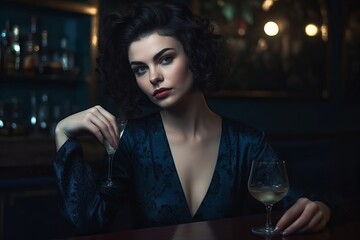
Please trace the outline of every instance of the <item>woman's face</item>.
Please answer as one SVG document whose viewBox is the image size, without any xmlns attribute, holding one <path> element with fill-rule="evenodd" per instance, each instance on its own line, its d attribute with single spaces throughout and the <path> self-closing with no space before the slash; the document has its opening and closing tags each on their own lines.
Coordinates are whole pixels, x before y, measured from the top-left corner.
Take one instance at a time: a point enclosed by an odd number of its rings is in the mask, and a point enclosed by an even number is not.
<svg viewBox="0 0 360 240">
<path fill-rule="evenodd" d="M 139 87 L 148 97 L 155 104 L 163 108 L 170 108 L 183 99 L 191 92 L 193 84 L 193 75 L 189 68 L 188 59 L 180 42 L 172 37 L 166 36 L 162 36 L 156 33 L 151 34 L 131 43 L 128 53 L 129 61 Z"/>
</svg>

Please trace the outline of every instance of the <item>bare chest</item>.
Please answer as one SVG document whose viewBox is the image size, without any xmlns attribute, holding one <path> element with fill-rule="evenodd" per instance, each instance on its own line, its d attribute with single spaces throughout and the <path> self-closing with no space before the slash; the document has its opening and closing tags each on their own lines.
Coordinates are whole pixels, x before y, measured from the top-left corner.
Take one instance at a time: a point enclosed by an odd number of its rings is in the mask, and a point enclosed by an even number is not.
<svg viewBox="0 0 360 240">
<path fill-rule="evenodd" d="M 215 169 L 217 161 L 219 148 L 220 139 L 216 139 L 209 141 L 201 141 L 197 142 L 193 141 L 187 141 L 180 143 L 170 143 L 171 152 L 179 179 L 181 183 L 191 214 L 194 215 L 204 199 L 211 182 Z"/>
</svg>

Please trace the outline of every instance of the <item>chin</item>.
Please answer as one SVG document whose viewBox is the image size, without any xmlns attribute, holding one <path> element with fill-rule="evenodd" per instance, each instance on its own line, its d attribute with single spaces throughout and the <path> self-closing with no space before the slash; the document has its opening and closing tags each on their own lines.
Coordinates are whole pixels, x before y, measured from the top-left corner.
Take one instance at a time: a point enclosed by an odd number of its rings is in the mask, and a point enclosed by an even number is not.
<svg viewBox="0 0 360 240">
<path fill-rule="evenodd" d="M 174 101 L 169 99 L 164 99 L 162 100 L 152 101 L 155 105 L 163 109 L 170 109 L 174 107 L 179 103 L 178 101 Z"/>
</svg>

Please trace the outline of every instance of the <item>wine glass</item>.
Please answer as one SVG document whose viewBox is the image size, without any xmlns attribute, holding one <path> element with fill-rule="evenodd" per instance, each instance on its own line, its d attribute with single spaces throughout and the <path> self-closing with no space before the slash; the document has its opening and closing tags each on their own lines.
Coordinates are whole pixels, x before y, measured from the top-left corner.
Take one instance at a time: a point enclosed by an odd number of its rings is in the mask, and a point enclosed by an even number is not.
<svg viewBox="0 0 360 240">
<path fill-rule="evenodd" d="M 105 187 L 114 187 L 114 184 L 112 180 L 112 168 L 113 160 L 115 153 L 117 149 L 112 147 L 107 140 L 104 140 L 104 145 L 106 149 L 107 153 L 108 163 L 108 173 L 106 182 L 102 185 Z M 119 129 L 119 140 L 120 140 L 125 129 L 127 122 L 127 120 L 118 118 L 116 120 L 117 125 Z"/>
<path fill-rule="evenodd" d="M 257 200 L 261 202 L 265 205 L 267 214 L 265 226 L 255 227 L 251 228 L 253 233 L 261 236 L 270 237 L 280 235 L 281 231 L 277 230 L 272 224 L 271 219 L 271 214 L 272 206 L 283 198 L 287 193 L 289 189 L 289 183 L 284 161 L 281 161 L 277 159 L 265 160 L 257 159 L 252 162 L 249 179 L 248 180 L 248 189 L 251 195 Z"/>
</svg>

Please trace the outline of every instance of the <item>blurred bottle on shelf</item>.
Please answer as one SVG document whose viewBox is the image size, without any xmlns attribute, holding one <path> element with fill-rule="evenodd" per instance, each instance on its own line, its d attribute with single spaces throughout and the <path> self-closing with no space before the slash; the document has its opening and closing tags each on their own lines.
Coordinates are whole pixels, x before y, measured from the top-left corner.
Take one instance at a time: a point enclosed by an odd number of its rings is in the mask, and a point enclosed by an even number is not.
<svg viewBox="0 0 360 240">
<path fill-rule="evenodd" d="M 6 20 L 4 29 L 1 30 L 0 41 L 0 73 L 6 72 L 5 71 L 5 52 L 8 50 L 9 46 L 10 25 L 10 21 L 8 20 Z"/>
<path fill-rule="evenodd" d="M 49 74 L 51 73 L 50 64 L 50 51 L 48 45 L 48 31 L 44 30 L 41 33 L 41 42 L 39 58 L 39 63 L 38 70 L 39 74 Z"/>
<path fill-rule="evenodd" d="M 30 31 L 31 36 L 32 34 L 33 45 L 33 49 L 34 65 L 34 69 L 37 69 L 39 64 L 39 60 L 40 44 L 40 38 L 38 20 L 36 16 L 32 16 L 31 18 Z"/>
<path fill-rule="evenodd" d="M 5 30 L 3 30 L 5 29 L 1 30 L 0 37 L 0 75 L 3 72 L 4 68 L 4 56 L 5 50 L 7 47 L 7 40 L 6 38 L 7 34 Z"/>
<path fill-rule="evenodd" d="M 16 97 L 13 97 L 11 100 L 11 109 L 10 114 L 11 112 L 10 125 L 10 135 L 13 136 L 24 136 L 26 132 L 25 129 L 25 125 L 23 121 L 21 111 L 21 107 L 19 101 Z"/>
<path fill-rule="evenodd" d="M 43 93 L 41 97 L 40 102 L 38 108 L 38 128 L 40 133 L 44 135 L 48 135 L 50 126 L 49 125 L 49 113 L 50 107 L 49 103 L 48 94 L 47 93 Z"/>
<path fill-rule="evenodd" d="M 35 73 L 36 65 L 36 61 L 35 57 L 36 53 L 34 52 L 34 48 L 33 35 L 30 33 L 29 33 L 27 41 L 25 43 L 25 52 L 23 58 L 23 70 L 25 74 L 30 75 L 34 75 Z"/>
<path fill-rule="evenodd" d="M 35 92 L 32 92 L 31 95 L 30 99 L 31 109 L 30 116 L 29 131 L 31 135 L 35 135 L 38 134 L 38 119 L 37 102 L 37 98 Z"/>
<path fill-rule="evenodd" d="M 73 54 L 69 49 L 68 38 L 64 37 L 60 39 L 60 59 L 62 70 L 64 73 L 69 72 L 73 70 L 74 66 L 74 58 Z"/>
<path fill-rule="evenodd" d="M 23 55 L 23 70 L 26 75 L 34 75 L 38 73 L 39 61 L 40 46 L 39 39 L 37 19 L 34 15 L 31 18 L 30 27 L 30 31 L 28 35 L 27 40 L 25 43 L 25 52 Z"/>
<path fill-rule="evenodd" d="M 8 136 L 10 135 L 9 122 L 6 114 L 5 105 L 4 103 L 0 102 L 0 136 Z"/>
<path fill-rule="evenodd" d="M 18 25 L 14 25 L 10 36 L 9 37 L 9 43 L 4 53 L 4 72 L 9 74 L 12 73 L 17 72 L 20 70 L 21 58 L 21 51 L 19 39 L 20 33 L 20 29 Z"/>
<path fill-rule="evenodd" d="M 64 36 L 58 39 L 53 39 L 53 41 L 59 41 L 57 44 L 51 43 L 49 39 L 49 32 L 45 29 L 41 29 L 37 16 L 32 16 L 30 22 L 30 28 L 26 28 L 25 31 L 21 31 L 21 33 L 26 32 L 27 35 L 21 35 L 19 25 L 10 25 L 10 21 L 6 21 L 5 28 L 1 30 L 0 43 L 0 74 L 6 74 L 21 73 L 27 75 L 48 75 L 61 76 L 61 74 L 76 76 L 81 71 L 75 64 L 75 55 L 70 46 L 68 37 Z M 58 46 L 56 49 L 53 48 L 54 44 Z"/>
</svg>

